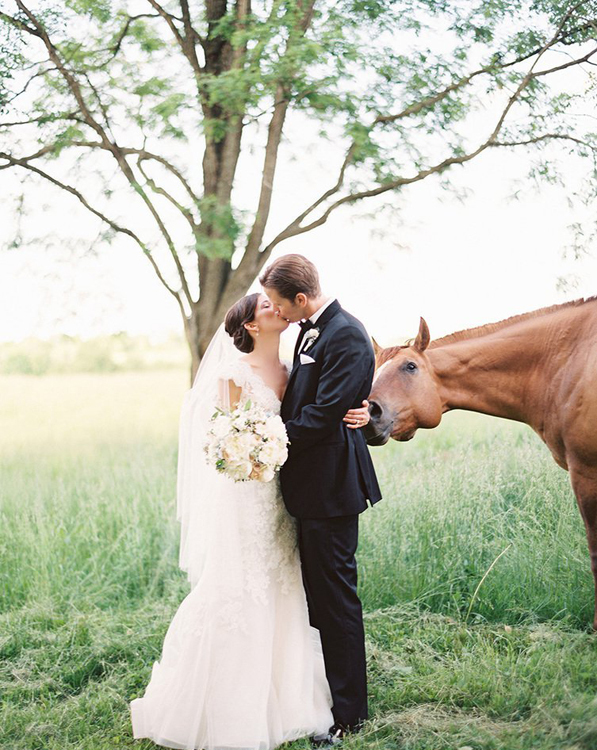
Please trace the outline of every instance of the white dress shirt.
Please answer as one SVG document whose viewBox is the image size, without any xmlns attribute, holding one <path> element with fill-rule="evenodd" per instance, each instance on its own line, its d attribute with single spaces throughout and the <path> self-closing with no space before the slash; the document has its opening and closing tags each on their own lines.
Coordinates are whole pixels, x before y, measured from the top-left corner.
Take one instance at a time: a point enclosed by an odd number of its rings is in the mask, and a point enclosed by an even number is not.
<svg viewBox="0 0 597 750">
<path fill-rule="evenodd" d="M 310 316 L 309 320 L 310 320 L 314 325 L 324 311 L 335 301 L 335 298 L 331 298 L 325 302 L 317 311 Z"/>
<path fill-rule="evenodd" d="M 330 298 L 314 313 L 310 316 L 309 320 L 314 324 L 316 324 L 316 322 L 327 308 L 335 301 L 335 298 Z M 305 343 L 304 336 L 303 334 L 303 340 L 300 345 L 299 349 L 299 353 L 301 352 Z"/>
</svg>

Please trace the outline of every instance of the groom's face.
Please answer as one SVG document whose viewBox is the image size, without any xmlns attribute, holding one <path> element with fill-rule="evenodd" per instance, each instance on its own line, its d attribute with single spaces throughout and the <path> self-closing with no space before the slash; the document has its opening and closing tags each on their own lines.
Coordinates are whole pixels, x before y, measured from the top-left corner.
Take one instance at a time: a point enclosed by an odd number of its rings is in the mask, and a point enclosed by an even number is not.
<svg viewBox="0 0 597 750">
<path fill-rule="evenodd" d="M 264 291 L 273 304 L 276 312 L 279 316 L 287 320 L 292 323 L 302 320 L 305 316 L 306 296 L 299 293 L 295 301 L 283 297 L 274 289 L 265 287 Z M 305 305 L 301 304 L 303 301 L 304 297 Z"/>
</svg>

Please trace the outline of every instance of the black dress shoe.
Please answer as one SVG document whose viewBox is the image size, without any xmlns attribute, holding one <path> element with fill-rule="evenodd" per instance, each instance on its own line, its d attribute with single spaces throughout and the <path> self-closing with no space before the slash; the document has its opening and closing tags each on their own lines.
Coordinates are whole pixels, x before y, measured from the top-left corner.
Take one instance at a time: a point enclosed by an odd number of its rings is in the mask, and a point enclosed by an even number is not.
<svg viewBox="0 0 597 750">
<path fill-rule="evenodd" d="M 326 750 L 329 748 L 339 747 L 347 734 L 356 732 L 360 730 L 362 726 L 362 724 L 349 727 L 337 722 L 328 730 L 327 734 L 317 735 L 311 738 L 311 744 L 314 748 L 318 748 L 321 750 Z"/>
</svg>

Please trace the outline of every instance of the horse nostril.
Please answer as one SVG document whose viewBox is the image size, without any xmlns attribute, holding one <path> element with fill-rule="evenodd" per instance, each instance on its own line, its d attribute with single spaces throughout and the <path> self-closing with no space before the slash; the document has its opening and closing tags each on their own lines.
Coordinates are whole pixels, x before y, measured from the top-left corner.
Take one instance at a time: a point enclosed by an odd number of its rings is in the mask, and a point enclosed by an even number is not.
<svg viewBox="0 0 597 750">
<path fill-rule="evenodd" d="M 368 409 L 372 420 L 375 420 L 380 418 L 383 412 L 383 410 L 378 403 L 374 401 L 370 401 Z"/>
</svg>

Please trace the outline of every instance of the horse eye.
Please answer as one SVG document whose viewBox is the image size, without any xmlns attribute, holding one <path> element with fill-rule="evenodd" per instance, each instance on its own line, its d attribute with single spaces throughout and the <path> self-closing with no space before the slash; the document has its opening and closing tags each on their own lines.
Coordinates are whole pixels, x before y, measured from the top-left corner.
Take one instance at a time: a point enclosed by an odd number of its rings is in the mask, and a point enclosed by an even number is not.
<svg viewBox="0 0 597 750">
<path fill-rule="evenodd" d="M 417 370 L 417 366 L 414 362 L 410 361 L 406 363 L 405 368 L 406 369 L 411 372 Z"/>
</svg>

